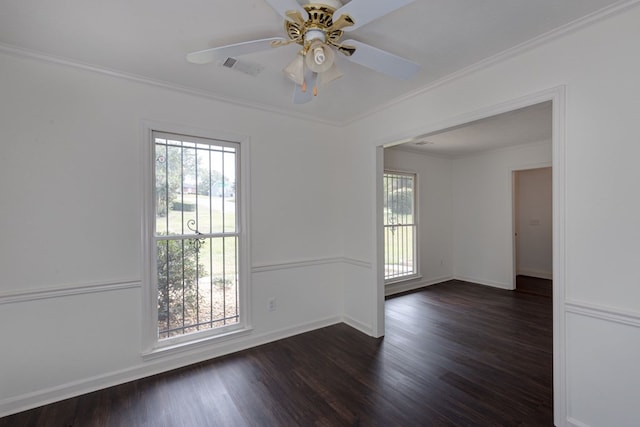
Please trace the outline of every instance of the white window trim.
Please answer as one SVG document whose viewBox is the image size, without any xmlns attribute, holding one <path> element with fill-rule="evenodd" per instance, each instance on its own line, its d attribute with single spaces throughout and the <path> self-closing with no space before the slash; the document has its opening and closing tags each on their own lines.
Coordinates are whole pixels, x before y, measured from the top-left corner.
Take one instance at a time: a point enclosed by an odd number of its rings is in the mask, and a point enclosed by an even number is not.
<svg viewBox="0 0 640 427">
<path fill-rule="evenodd" d="M 383 168 L 383 175 L 388 174 L 411 175 L 414 179 L 413 187 L 414 203 L 414 217 L 415 231 L 414 244 L 415 272 L 412 274 L 399 277 L 395 277 L 390 279 L 384 279 L 384 286 L 391 285 L 405 282 L 414 281 L 422 279 L 420 256 L 420 245 L 421 241 L 420 228 L 420 201 L 419 174 L 415 171 Z M 383 248 L 383 254 L 386 249 L 387 248 Z M 383 231 L 384 229 L 384 219 L 383 221 Z"/>
<path fill-rule="evenodd" d="M 143 270 L 142 293 L 142 357 L 146 360 L 191 350 L 206 345 L 215 345 L 246 334 L 252 330 L 250 300 L 251 292 L 249 220 L 250 204 L 250 137 L 212 130 L 195 128 L 187 126 L 150 121 L 143 121 L 141 182 L 143 198 L 142 215 L 141 219 L 142 229 Z M 239 294 L 239 303 L 240 318 L 238 323 L 229 327 L 218 328 L 160 341 L 158 337 L 157 315 L 157 291 L 154 286 L 153 267 L 155 261 L 155 248 L 152 244 L 153 240 L 154 213 L 152 181 L 154 150 L 153 131 L 177 134 L 238 143 L 240 158 L 236 196 L 239 234 L 238 238 L 239 274 L 240 289 Z"/>
</svg>

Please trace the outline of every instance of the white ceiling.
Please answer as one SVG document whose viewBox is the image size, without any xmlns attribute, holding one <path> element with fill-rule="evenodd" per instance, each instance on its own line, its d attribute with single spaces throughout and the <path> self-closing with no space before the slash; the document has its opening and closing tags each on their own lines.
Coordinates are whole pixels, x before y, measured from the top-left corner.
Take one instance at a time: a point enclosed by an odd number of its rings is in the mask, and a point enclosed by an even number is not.
<svg viewBox="0 0 640 427">
<path fill-rule="evenodd" d="M 243 56 L 241 60 L 261 65 L 265 69 L 256 77 L 211 64 L 198 66 L 184 60 L 187 53 L 231 43 L 276 36 L 284 36 L 283 20 L 264 0 L 3 0 L 0 4 L 0 48 L 16 48 L 146 78 L 197 91 L 207 95 L 235 100 L 286 112 L 301 114 L 336 123 L 343 123 L 484 59 L 620 2 L 611 0 L 418 0 L 351 33 L 347 36 L 417 62 L 422 66 L 418 75 L 409 81 L 395 80 L 338 57 L 337 64 L 346 75 L 321 89 L 313 101 L 304 105 L 291 105 L 293 85 L 281 71 L 297 54 L 295 45 Z"/>
<path fill-rule="evenodd" d="M 552 137 L 552 103 L 549 101 L 486 118 L 426 135 L 417 136 L 411 141 L 392 148 L 411 151 L 419 153 L 448 157 L 463 157 L 481 152 L 543 141 L 550 141 Z"/>
</svg>

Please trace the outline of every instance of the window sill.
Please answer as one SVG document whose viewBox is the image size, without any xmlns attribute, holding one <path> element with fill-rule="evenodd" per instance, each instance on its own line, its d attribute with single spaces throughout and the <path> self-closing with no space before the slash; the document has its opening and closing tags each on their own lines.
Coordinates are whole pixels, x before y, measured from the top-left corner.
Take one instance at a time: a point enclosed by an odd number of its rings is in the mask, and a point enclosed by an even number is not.
<svg viewBox="0 0 640 427">
<path fill-rule="evenodd" d="M 422 279 L 422 275 L 420 274 L 416 274 L 414 275 L 405 276 L 401 277 L 392 279 L 388 281 L 385 281 L 385 286 L 390 285 L 401 283 L 418 280 Z"/>
<path fill-rule="evenodd" d="M 253 328 L 241 328 L 221 334 L 214 335 L 179 343 L 157 346 L 142 354 L 143 361 L 149 361 L 158 359 L 196 350 L 205 347 L 225 342 L 248 335 L 252 332 Z"/>
</svg>

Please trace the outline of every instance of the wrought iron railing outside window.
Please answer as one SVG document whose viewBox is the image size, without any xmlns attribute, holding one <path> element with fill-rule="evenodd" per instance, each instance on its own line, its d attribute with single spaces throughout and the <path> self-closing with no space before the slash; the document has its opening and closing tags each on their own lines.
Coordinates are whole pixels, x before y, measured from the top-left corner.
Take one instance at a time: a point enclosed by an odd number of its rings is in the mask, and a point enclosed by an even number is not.
<svg viewBox="0 0 640 427">
<path fill-rule="evenodd" d="M 239 154 L 239 144 L 158 132 L 154 132 L 155 156 L 154 168 L 155 186 L 155 228 L 154 236 L 156 261 L 155 274 L 157 289 L 158 337 L 164 339 L 189 333 L 217 328 L 238 323 L 240 318 L 239 308 L 238 253 L 239 232 L 236 199 L 236 188 Z"/>
<path fill-rule="evenodd" d="M 384 279 L 388 282 L 400 280 L 417 274 L 416 254 L 417 250 L 417 233 L 415 191 L 416 174 L 386 171 L 383 176 L 383 198 L 384 210 L 383 214 L 385 262 L 384 268 L 385 272 Z"/>
</svg>

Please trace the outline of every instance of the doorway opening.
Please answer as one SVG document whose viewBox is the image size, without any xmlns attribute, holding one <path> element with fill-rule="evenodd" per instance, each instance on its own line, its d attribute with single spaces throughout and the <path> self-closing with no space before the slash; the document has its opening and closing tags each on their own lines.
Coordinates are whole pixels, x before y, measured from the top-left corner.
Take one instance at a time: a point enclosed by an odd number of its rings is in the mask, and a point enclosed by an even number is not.
<svg viewBox="0 0 640 427">
<path fill-rule="evenodd" d="M 506 164 L 493 169 L 503 184 L 499 185 L 504 197 L 500 200 L 489 199 L 502 219 L 502 223 L 492 229 L 467 226 L 467 230 L 480 233 L 498 230 L 493 235 L 502 251 L 497 255 L 495 251 L 470 249 L 453 237 L 453 254 L 449 260 L 448 279 L 467 280 L 465 262 L 471 260 L 478 265 L 485 265 L 477 262 L 492 257 L 501 259 L 501 266 L 496 270 L 502 275 L 498 282 L 485 281 L 481 284 L 513 290 L 515 286 L 516 269 L 515 265 L 513 224 L 512 175 L 514 170 L 552 167 L 552 268 L 553 286 L 552 290 L 553 334 L 553 405 L 554 419 L 563 420 L 566 413 L 566 357 L 564 350 L 566 343 L 564 312 L 564 279 L 565 263 L 564 246 L 565 212 L 564 197 L 565 95 L 565 88 L 561 86 L 511 101 L 485 108 L 415 130 L 408 134 L 399 136 L 396 140 L 377 147 L 376 166 L 376 235 L 377 307 L 374 330 L 376 336 L 384 336 L 385 326 L 384 318 L 385 296 L 384 266 L 382 178 L 387 156 L 385 151 L 391 148 L 416 153 L 422 148 L 430 148 L 434 158 L 458 158 L 459 153 L 449 154 L 437 151 L 437 145 L 434 140 L 453 131 L 463 132 L 470 124 L 482 125 L 496 116 L 506 117 L 520 110 L 545 104 L 550 108 L 550 115 L 546 119 L 550 127 L 550 136 L 545 143 L 549 147 L 550 157 L 546 161 L 535 160 L 527 164 Z M 420 204 L 417 208 L 424 213 L 431 202 L 421 192 L 419 196 Z M 469 208 L 465 209 L 469 215 L 483 218 L 491 217 L 485 213 Z M 429 285 L 429 269 L 421 269 L 423 286 Z M 423 257 L 427 252 L 418 235 L 418 245 Z M 493 146 L 493 152 L 508 151 L 507 147 Z M 423 230 L 429 226 L 419 217 L 420 228 Z M 461 209 L 452 208 L 452 215 L 465 210 L 464 203 Z M 446 260 L 437 260 L 439 265 L 448 266 Z M 417 182 L 417 187 L 426 188 L 423 182 Z M 467 189 L 478 183 L 470 180 L 471 184 Z M 475 197 L 473 191 L 469 191 L 471 198 Z M 454 148 L 465 150 L 464 146 Z M 451 175 L 455 175 L 455 167 Z"/>
<path fill-rule="evenodd" d="M 514 241 L 513 245 L 514 263 L 514 287 L 517 292 L 528 293 L 552 298 L 553 274 L 552 243 L 553 230 L 552 217 L 552 167 L 542 167 L 544 168 L 526 169 L 513 171 L 513 230 Z"/>
</svg>

